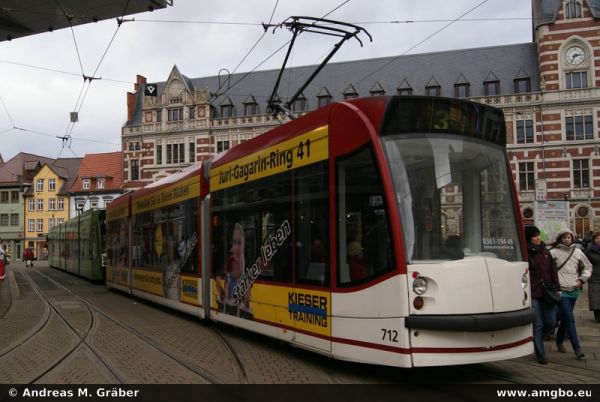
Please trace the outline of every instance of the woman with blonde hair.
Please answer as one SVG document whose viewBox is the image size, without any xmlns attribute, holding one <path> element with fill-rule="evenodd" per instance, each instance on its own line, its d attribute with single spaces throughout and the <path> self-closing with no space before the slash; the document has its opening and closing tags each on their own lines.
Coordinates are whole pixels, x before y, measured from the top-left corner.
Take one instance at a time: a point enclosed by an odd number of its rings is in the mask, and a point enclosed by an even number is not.
<svg viewBox="0 0 600 402">
<path fill-rule="evenodd" d="M 581 359 L 585 356 L 581 349 L 577 334 L 573 310 L 582 286 L 591 276 L 592 266 L 585 254 L 574 243 L 575 237 L 573 233 L 570 229 L 564 228 L 557 233 L 555 243 L 550 251 L 555 261 L 561 290 L 561 300 L 558 304 L 559 308 L 560 324 L 556 336 L 556 342 L 557 348 L 561 353 L 566 353 L 563 343 L 566 336 L 568 336 L 577 359 Z"/>
</svg>

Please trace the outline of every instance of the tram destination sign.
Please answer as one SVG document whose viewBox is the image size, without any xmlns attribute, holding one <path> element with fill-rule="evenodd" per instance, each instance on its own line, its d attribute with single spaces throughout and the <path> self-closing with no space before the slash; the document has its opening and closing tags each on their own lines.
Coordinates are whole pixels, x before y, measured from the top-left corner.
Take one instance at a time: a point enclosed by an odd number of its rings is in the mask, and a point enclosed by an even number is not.
<svg viewBox="0 0 600 402">
<path fill-rule="evenodd" d="M 221 166 L 211 169 L 210 182 L 211 191 L 223 189 L 297 168 L 328 159 L 328 126 L 323 126 L 288 140 L 282 142 Z"/>
</svg>

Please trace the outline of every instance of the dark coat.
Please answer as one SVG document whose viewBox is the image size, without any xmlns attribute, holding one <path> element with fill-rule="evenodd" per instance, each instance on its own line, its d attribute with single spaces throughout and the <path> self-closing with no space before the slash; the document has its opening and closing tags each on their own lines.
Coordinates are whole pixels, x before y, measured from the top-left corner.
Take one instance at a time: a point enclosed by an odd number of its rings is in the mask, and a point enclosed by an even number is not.
<svg viewBox="0 0 600 402">
<path fill-rule="evenodd" d="M 589 304 L 590 310 L 600 310 L 600 252 L 597 248 L 590 245 L 587 249 L 585 253 L 591 263 L 593 267 L 591 276 L 588 280 L 588 290 Z"/>
<path fill-rule="evenodd" d="M 528 243 L 528 256 L 531 284 L 531 298 L 543 298 L 543 293 L 541 287 L 541 281 L 553 285 L 555 289 L 560 289 L 559 281 L 556 268 L 552 256 L 543 243 L 538 246 Z"/>
</svg>

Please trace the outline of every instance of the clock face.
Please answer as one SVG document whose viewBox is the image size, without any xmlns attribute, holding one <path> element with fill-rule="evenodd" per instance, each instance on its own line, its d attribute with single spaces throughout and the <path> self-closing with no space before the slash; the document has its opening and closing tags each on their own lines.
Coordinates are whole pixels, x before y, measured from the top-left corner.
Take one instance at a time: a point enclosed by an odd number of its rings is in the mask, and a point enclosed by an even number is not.
<svg viewBox="0 0 600 402">
<path fill-rule="evenodd" d="M 581 47 L 577 46 L 573 46 L 569 48 L 568 48 L 565 55 L 566 57 L 566 61 L 570 64 L 576 65 L 581 63 L 584 61 L 585 53 L 583 49 Z"/>
</svg>

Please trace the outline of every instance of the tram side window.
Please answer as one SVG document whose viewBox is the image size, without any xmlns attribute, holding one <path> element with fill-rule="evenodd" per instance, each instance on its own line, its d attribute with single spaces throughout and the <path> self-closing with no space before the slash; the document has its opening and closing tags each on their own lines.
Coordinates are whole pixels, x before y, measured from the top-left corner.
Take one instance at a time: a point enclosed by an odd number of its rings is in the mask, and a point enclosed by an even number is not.
<svg viewBox="0 0 600 402">
<path fill-rule="evenodd" d="M 338 243 L 338 258 L 339 262 L 337 284 L 343 286 L 349 286 L 369 280 L 393 269 L 394 265 L 387 211 L 385 202 L 383 185 L 372 153 L 368 147 L 348 157 L 339 159 L 336 163 L 338 190 L 338 220 L 339 224 Z"/>
<path fill-rule="evenodd" d="M 198 212 L 199 208 L 197 199 L 190 199 L 180 204 L 179 224 L 174 232 L 175 239 L 177 246 L 177 256 L 181 270 L 183 273 L 199 273 L 198 254 L 198 248 L 199 236 L 197 222 L 198 224 Z"/>
<path fill-rule="evenodd" d="M 212 198 L 213 206 L 213 236 L 214 242 L 213 271 L 217 277 L 227 277 L 236 282 L 244 271 L 249 271 L 255 263 L 260 271 L 259 280 L 286 282 L 292 279 L 292 250 L 290 190 L 290 171 L 228 188 L 214 193 Z"/>
<path fill-rule="evenodd" d="M 128 266 L 129 262 L 127 250 L 128 240 L 128 230 L 127 219 L 123 218 L 107 222 L 108 232 L 111 235 L 107 235 L 106 241 L 107 243 L 106 247 L 108 252 L 108 260 L 110 265 L 114 267 L 119 266 Z"/>
<path fill-rule="evenodd" d="M 159 265 L 158 256 L 156 246 L 158 241 L 162 248 L 162 238 L 157 240 L 157 225 L 155 221 L 155 211 L 147 211 L 134 216 L 133 222 L 131 255 L 133 267 L 155 267 Z M 162 236 L 162 230 L 159 235 Z"/>
<path fill-rule="evenodd" d="M 79 242 L 80 256 L 82 260 L 89 260 L 91 256 L 90 255 L 89 250 L 90 240 L 89 235 L 88 224 L 87 220 L 79 218 Z"/>
<path fill-rule="evenodd" d="M 297 282 L 310 284 L 329 285 L 329 257 L 328 253 L 329 247 L 329 178 L 327 161 L 321 163 L 298 169 L 294 172 L 295 180 L 295 231 L 294 229 L 296 252 L 296 276 Z"/>
</svg>

